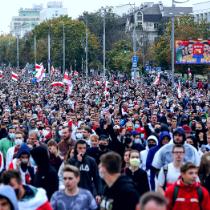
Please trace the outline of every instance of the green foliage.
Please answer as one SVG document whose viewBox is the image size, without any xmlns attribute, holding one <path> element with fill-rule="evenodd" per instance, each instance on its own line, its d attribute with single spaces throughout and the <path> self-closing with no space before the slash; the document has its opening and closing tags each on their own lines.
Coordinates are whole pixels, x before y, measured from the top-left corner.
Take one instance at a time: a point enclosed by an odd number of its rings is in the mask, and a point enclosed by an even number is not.
<svg viewBox="0 0 210 210">
<path fill-rule="evenodd" d="M 58 67 L 62 66 L 63 56 L 63 27 L 64 25 L 65 37 L 65 42 L 66 50 L 65 48 L 66 58 L 66 68 L 74 67 L 75 59 L 77 64 L 77 68 L 81 70 L 82 62 L 82 58 L 85 59 L 85 46 L 82 44 L 85 39 L 85 26 L 83 22 L 78 20 L 73 20 L 64 15 L 63 17 L 57 18 L 44 22 L 37 26 L 35 28 L 31 33 L 25 35 L 23 38 L 19 39 L 20 65 L 23 68 L 27 62 L 34 63 L 35 58 L 34 55 L 34 37 L 36 37 L 36 51 L 37 49 L 36 59 L 37 63 L 43 62 L 44 65 L 47 66 L 48 54 L 48 33 L 50 33 L 51 41 L 51 64 Z M 9 35 L 5 36 L 0 36 L 0 62 L 8 64 L 10 61 L 13 66 L 16 66 L 16 38 Z M 89 40 L 88 44 L 91 53 L 89 55 L 89 62 L 95 61 L 99 50 L 99 42 L 95 35 L 88 30 Z"/>
<path fill-rule="evenodd" d="M 113 49 L 108 52 L 107 55 L 108 60 L 107 64 L 110 69 L 115 70 L 121 70 L 125 72 L 129 72 L 131 68 L 131 59 L 133 54 L 131 46 L 131 43 L 126 40 L 122 40 L 114 44 Z"/>
</svg>

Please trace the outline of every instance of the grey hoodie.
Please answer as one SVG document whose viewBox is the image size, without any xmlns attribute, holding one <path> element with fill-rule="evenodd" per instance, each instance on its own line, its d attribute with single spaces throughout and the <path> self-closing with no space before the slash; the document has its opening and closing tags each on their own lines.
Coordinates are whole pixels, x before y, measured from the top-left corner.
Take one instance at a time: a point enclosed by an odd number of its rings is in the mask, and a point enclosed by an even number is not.
<svg viewBox="0 0 210 210">
<path fill-rule="evenodd" d="M 18 206 L 18 202 L 14 191 L 12 187 L 8 185 L 1 185 L 0 188 L 0 196 L 4 197 L 5 198 L 10 202 L 13 207 L 14 210 L 19 210 Z"/>
</svg>

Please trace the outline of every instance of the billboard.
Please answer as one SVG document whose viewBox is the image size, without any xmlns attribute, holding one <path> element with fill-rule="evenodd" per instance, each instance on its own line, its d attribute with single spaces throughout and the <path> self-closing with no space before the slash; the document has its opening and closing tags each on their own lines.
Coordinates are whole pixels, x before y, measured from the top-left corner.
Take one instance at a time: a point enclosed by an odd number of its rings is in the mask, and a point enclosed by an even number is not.
<svg viewBox="0 0 210 210">
<path fill-rule="evenodd" d="M 176 40 L 175 43 L 176 56 L 175 63 L 178 64 L 210 64 L 210 40 Z"/>
</svg>

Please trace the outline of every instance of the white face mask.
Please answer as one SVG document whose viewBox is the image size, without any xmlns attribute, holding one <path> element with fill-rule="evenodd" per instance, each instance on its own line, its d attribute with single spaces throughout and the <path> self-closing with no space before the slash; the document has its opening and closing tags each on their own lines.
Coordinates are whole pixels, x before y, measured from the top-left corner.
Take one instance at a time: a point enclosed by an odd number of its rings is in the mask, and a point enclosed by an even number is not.
<svg viewBox="0 0 210 210">
<path fill-rule="evenodd" d="M 58 133 L 61 138 L 62 135 L 62 130 L 59 130 Z"/>
<path fill-rule="evenodd" d="M 14 140 L 15 144 L 16 145 L 21 145 L 23 143 L 23 139 L 16 139 Z"/>
</svg>

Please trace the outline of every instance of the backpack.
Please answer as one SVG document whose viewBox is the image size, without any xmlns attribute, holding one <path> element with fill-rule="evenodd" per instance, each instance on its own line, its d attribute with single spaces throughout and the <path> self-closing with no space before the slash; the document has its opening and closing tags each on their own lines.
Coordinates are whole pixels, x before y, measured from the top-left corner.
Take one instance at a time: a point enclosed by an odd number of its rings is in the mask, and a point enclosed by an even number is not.
<svg viewBox="0 0 210 210">
<path fill-rule="evenodd" d="M 165 179 L 164 182 L 163 189 L 166 190 L 167 180 L 168 166 L 169 165 L 165 165 L 164 167 L 163 165 L 163 171 Z"/>
<path fill-rule="evenodd" d="M 202 189 L 199 185 L 197 188 L 196 186 L 197 195 L 198 193 L 198 198 L 199 202 L 200 210 L 202 210 L 202 208 L 201 203 L 203 199 L 203 194 Z M 180 186 L 175 185 L 173 193 L 172 201 L 172 205 L 173 207 L 175 203 L 178 195 L 179 187 Z"/>
</svg>

